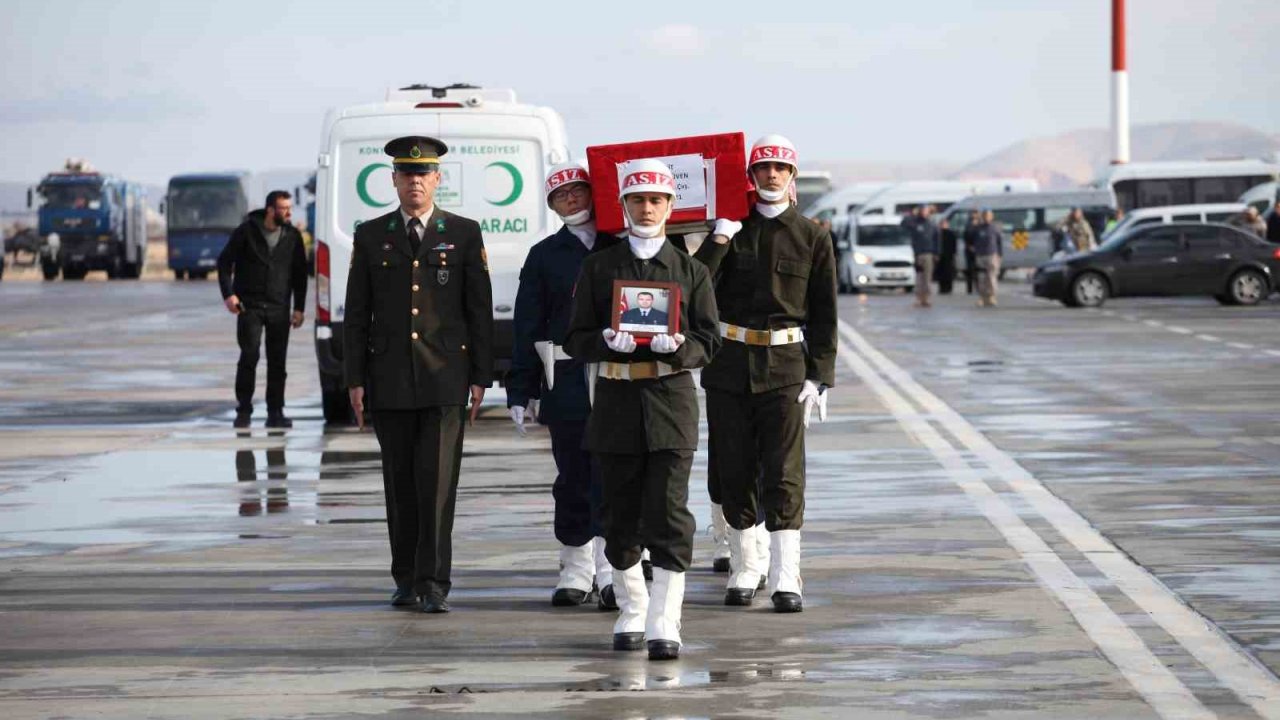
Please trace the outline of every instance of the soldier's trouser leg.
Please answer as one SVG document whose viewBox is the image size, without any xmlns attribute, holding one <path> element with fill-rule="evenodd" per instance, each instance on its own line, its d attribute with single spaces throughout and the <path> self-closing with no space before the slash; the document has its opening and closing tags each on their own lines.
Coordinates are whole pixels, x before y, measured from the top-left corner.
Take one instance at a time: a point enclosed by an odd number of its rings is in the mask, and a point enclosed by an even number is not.
<svg viewBox="0 0 1280 720">
<path fill-rule="evenodd" d="M 399 588 L 412 588 L 416 594 L 447 596 L 450 588 L 451 542 L 463 437 L 464 406 L 447 406 L 413 410 L 377 410 L 374 414 L 374 427 L 381 447 L 389 533 L 392 553 L 392 574 Z"/>
<path fill-rule="evenodd" d="M 290 330 L 288 311 L 277 311 L 268 314 L 265 326 L 265 341 L 267 365 L 266 390 L 266 400 L 268 412 L 272 414 L 281 413 L 285 404 L 286 364 Z"/>
<path fill-rule="evenodd" d="M 688 480 L 692 464 L 693 450 L 660 450 L 639 454 L 601 453 L 597 455 L 604 483 L 603 509 L 605 520 L 606 555 L 614 569 L 625 570 L 640 562 L 642 548 L 649 549 L 653 566 L 683 573 L 692 561 L 692 545 L 696 522 L 688 509 Z"/>
<path fill-rule="evenodd" d="M 248 413 L 252 411 L 252 404 L 255 388 L 255 378 L 257 365 L 260 357 L 260 349 L 265 323 L 264 312 L 256 309 L 245 309 L 237 316 L 237 339 L 240 351 L 235 380 L 235 392 L 239 413 Z"/>
<path fill-rule="evenodd" d="M 803 385 L 794 385 L 757 394 L 741 395 L 711 390 L 707 391 L 707 414 L 710 434 L 718 437 L 726 451 L 719 466 L 726 521 L 730 526 L 740 530 L 752 528 L 762 513 L 768 530 L 799 529 L 803 523 L 805 478 L 803 406 L 795 402 Z"/>
<path fill-rule="evenodd" d="M 555 504 L 554 519 L 555 536 L 561 544 L 575 547 L 584 545 L 598 534 L 594 521 L 592 503 L 592 455 L 581 447 L 585 431 L 585 423 L 556 423 L 548 426 L 551 438 L 553 455 L 558 473 L 552 487 L 552 492 Z"/>
</svg>

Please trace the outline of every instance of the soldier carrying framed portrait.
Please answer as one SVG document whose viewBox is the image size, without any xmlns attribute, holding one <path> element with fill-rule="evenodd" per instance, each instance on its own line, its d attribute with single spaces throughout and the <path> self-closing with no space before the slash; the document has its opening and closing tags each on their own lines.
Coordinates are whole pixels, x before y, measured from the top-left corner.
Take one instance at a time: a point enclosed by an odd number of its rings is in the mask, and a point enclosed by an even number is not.
<svg viewBox="0 0 1280 720">
<path fill-rule="evenodd" d="M 671 282 L 616 279 L 613 288 L 613 310 L 611 326 L 615 331 L 631 333 L 643 345 L 655 335 L 663 334 L 672 335 L 680 332 L 680 316 L 681 288 L 678 283 Z"/>
</svg>

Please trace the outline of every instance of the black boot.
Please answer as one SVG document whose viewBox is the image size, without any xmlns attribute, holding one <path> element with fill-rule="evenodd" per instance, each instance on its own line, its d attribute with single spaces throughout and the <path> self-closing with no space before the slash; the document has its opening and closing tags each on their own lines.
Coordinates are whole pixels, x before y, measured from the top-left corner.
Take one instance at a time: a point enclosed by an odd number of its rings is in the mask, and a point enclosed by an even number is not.
<svg viewBox="0 0 1280 720">
<path fill-rule="evenodd" d="M 613 633 L 613 650 L 618 651 L 637 651 L 645 648 L 644 636 L 644 632 Z"/>
<path fill-rule="evenodd" d="M 589 593 L 573 588 L 558 588 L 553 592 L 552 605 L 556 607 L 561 607 L 576 606 L 584 604 L 589 597 Z"/>
<path fill-rule="evenodd" d="M 732 587 L 727 589 L 724 601 L 725 606 L 739 606 L 746 607 L 751 606 L 757 590 L 753 588 L 742 588 Z"/>
<path fill-rule="evenodd" d="M 251 413 L 248 411 L 241 411 L 237 410 L 235 418 L 233 422 L 233 427 L 239 429 L 250 428 L 250 423 Z"/>
<path fill-rule="evenodd" d="M 803 608 L 802 598 L 799 594 L 779 591 L 772 594 L 772 601 L 774 606 L 775 612 L 784 613 L 795 613 L 802 612 Z"/>
<path fill-rule="evenodd" d="M 722 557 L 713 559 L 713 572 L 718 573 L 731 573 L 731 568 L 730 559 L 727 557 Z"/>
<path fill-rule="evenodd" d="M 597 606 L 600 611 L 614 611 L 618 610 L 618 606 L 613 584 L 609 584 L 600 590 L 597 601 Z"/>
<path fill-rule="evenodd" d="M 269 413 L 269 415 L 264 427 L 276 429 L 285 429 L 292 428 L 293 424 L 291 419 L 285 416 L 282 411 Z"/>
<path fill-rule="evenodd" d="M 654 661 L 661 661 L 678 659 L 680 645 L 675 642 L 663 640 L 652 640 L 647 642 L 649 660 Z"/>
</svg>

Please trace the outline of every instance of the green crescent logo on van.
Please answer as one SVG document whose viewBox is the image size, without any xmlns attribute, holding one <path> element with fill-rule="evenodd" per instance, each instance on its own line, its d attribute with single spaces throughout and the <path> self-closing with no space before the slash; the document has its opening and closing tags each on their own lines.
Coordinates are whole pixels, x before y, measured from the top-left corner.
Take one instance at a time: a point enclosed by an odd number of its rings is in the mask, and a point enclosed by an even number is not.
<svg viewBox="0 0 1280 720">
<path fill-rule="evenodd" d="M 390 170 L 392 166 L 382 163 L 375 163 L 369 165 L 360 172 L 356 180 L 356 188 L 358 196 L 362 202 L 371 207 L 376 208 L 383 208 L 391 205 L 392 202 L 380 203 L 373 199 L 368 191 L 367 184 L 369 176 L 375 171 L 381 168 Z"/>
<path fill-rule="evenodd" d="M 512 204 L 518 200 L 523 190 L 523 180 L 521 174 L 517 168 L 510 163 L 502 161 L 497 161 L 486 166 L 486 170 L 491 168 L 498 167 L 510 174 L 512 181 L 512 190 L 508 197 L 501 200 L 492 200 L 486 199 L 488 203 L 498 206 L 507 206 Z"/>
</svg>

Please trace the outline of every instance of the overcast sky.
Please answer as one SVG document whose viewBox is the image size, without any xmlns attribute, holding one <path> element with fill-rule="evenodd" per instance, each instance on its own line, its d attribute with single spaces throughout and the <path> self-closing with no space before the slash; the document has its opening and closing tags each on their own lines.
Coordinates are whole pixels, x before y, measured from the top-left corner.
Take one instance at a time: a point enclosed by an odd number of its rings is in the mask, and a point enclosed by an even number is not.
<svg viewBox="0 0 1280 720">
<path fill-rule="evenodd" d="M 1109 0 L 896 0 L 892 2 L 582 2 L 371 0 L 356 2 L 2 0 L 0 35 L 0 180 L 33 182 L 68 156 L 86 156 L 101 168 L 156 184 L 179 172 L 230 168 L 263 169 L 314 165 L 322 116 L 329 107 L 381 100 L 388 85 L 465 83 L 514 88 L 522 101 L 553 106 L 564 116 L 575 156 L 590 144 L 731 130 L 786 133 L 799 147 L 802 158 L 902 162 L 971 160 L 1017 140 L 1109 123 Z M 1275 134 L 1280 126 L 1280 2 L 1267 0 L 1129 0 L 1132 121 L 1210 120 L 1241 123 Z"/>
</svg>

